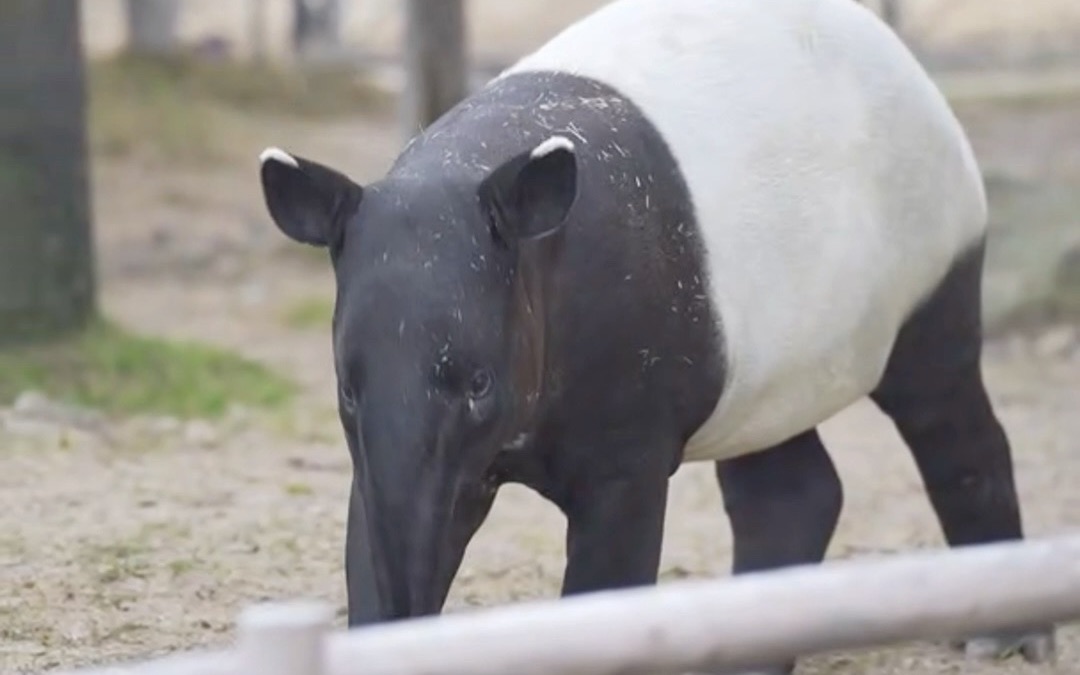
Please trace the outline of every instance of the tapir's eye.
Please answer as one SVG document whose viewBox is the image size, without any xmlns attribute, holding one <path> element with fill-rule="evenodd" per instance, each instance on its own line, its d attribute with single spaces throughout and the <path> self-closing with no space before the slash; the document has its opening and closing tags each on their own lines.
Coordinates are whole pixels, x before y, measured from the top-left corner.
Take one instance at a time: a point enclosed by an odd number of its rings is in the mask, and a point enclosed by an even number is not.
<svg viewBox="0 0 1080 675">
<path fill-rule="evenodd" d="M 491 391 L 493 382 L 493 377 L 489 370 L 485 368 L 481 368 L 473 373 L 469 381 L 468 388 L 468 394 L 470 398 L 476 399 L 483 398 Z"/>
</svg>

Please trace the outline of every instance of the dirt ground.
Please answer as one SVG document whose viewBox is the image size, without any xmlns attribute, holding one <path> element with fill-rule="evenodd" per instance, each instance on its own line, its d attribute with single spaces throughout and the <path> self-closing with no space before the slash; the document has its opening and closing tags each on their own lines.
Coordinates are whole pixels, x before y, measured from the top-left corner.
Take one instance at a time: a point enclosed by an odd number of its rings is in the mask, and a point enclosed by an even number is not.
<svg viewBox="0 0 1080 675">
<path fill-rule="evenodd" d="M 236 612 L 254 600 L 304 597 L 327 599 L 343 609 L 342 546 L 349 466 L 334 413 L 328 328 L 289 328 L 280 316 L 297 299 L 330 296 L 328 267 L 317 257 L 299 254 L 269 225 L 259 194 L 255 157 L 270 143 L 332 163 L 364 181 L 385 169 L 397 147 L 392 120 L 363 118 L 345 123 L 317 124 L 253 119 L 237 145 L 239 161 L 200 168 L 97 159 L 93 176 L 103 304 L 107 313 L 140 332 L 196 338 L 241 350 L 295 376 L 305 388 L 299 402 L 284 416 L 237 410 L 219 423 L 154 419 L 112 420 L 71 412 L 29 395 L 0 415 L 0 611 L 0 673 L 29 672 L 142 658 L 175 650 L 226 644 Z M 1080 348 L 1075 327 L 1051 326 L 1034 336 L 988 343 L 985 365 L 990 389 L 1012 441 L 1027 530 L 1031 536 L 1059 534 L 1080 527 L 1080 417 Z M 822 427 L 846 487 L 846 505 L 829 557 L 837 558 L 944 545 L 909 456 L 886 420 L 867 404 L 859 404 Z M 552 596 L 559 585 L 563 552 L 563 519 L 554 508 L 522 489 L 509 487 L 472 545 L 451 594 L 450 611 Z M 730 537 L 709 465 L 686 466 L 674 479 L 662 567 L 663 578 L 725 575 L 730 561 Z M 941 645 L 926 644 L 807 658 L 800 674 L 1007 675 L 1080 672 L 1080 626 L 1062 629 L 1058 667 L 1035 667 L 1019 662 L 968 663 Z M 979 153 L 1001 164 L 1031 147 L 1020 113 L 979 116 L 971 131 Z M 1053 150 L 1066 155 L 1080 148 L 1080 126 L 1061 125 Z"/>
</svg>

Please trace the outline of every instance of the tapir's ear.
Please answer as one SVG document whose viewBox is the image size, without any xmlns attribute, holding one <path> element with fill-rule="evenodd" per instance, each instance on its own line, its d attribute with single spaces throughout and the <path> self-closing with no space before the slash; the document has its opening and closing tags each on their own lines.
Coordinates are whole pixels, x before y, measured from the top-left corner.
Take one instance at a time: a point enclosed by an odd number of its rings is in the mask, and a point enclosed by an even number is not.
<svg viewBox="0 0 1080 675">
<path fill-rule="evenodd" d="M 265 202 L 272 219 L 282 232 L 295 241 L 315 246 L 334 246 L 339 242 L 346 222 L 359 203 L 362 195 L 362 188 L 343 174 L 315 162 L 289 154 L 280 149 L 271 147 L 263 151 L 260 156 L 261 169 L 260 173 Z"/>
<path fill-rule="evenodd" d="M 564 136 L 553 136 L 530 150 L 514 156 L 492 171 L 480 184 L 478 194 L 481 206 L 491 219 L 495 236 L 513 249 L 519 241 L 544 237 L 560 229 L 577 195 L 577 160 L 573 143 Z"/>
</svg>

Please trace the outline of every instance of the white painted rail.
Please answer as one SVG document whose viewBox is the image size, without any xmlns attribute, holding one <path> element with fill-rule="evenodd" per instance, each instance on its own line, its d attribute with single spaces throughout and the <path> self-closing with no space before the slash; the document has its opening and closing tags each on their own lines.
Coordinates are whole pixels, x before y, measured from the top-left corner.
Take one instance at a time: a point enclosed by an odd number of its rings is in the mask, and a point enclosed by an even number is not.
<svg viewBox="0 0 1080 675">
<path fill-rule="evenodd" d="M 73 671 L 69 675 L 364 675 L 588 675 L 682 673 L 704 667 L 737 669 L 820 652 L 863 648 L 924 639 L 953 639 L 1006 628 L 1080 620 L 1080 534 L 1057 538 L 900 554 L 885 558 L 840 561 L 737 578 L 666 583 L 660 586 L 607 592 L 385 624 L 356 630 L 328 632 L 329 610 L 318 605 L 290 603 L 252 608 L 240 616 L 238 645 L 234 651 L 183 656 L 113 668 Z"/>
</svg>

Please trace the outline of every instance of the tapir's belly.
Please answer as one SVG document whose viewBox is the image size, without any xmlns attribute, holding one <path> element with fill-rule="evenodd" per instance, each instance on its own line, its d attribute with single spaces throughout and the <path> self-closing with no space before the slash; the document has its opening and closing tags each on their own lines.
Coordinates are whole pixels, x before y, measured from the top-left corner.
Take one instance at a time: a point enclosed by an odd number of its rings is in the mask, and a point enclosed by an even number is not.
<svg viewBox="0 0 1080 675">
<path fill-rule="evenodd" d="M 690 440 L 685 457 L 689 461 L 727 457 L 767 447 L 814 426 L 870 391 L 879 380 L 899 328 L 916 305 L 940 282 L 959 253 L 983 234 L 987 214 L 980 173 L 962 129 L 936 88 L 896 36 L 857 2 L 843 0 L 617 0 L 561 34 L 507 71 L 558 70 L 603 81 L 633 101 L 664 138 L 687 184 L 705 251 L 711 300 L 718 320 L 729 377 L 714 413 Z"/>
<path fill-rule="evenodd" d="M 684 450 L 684 462 L 730 458 L 773 446 L 816 426 L 863 396 L 875 387 L 885 368 L 895 336 L 895 323 L 887 321 L 876 325 L 868 323 L 848 333 L 835 333 L 831 347 L 807 352 L 804 358 L 782 360 L 769 365 L 732 362 L 729 384 L 713 413 L 689 440 Z"/>
</svg>

